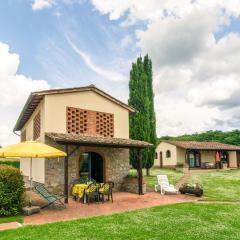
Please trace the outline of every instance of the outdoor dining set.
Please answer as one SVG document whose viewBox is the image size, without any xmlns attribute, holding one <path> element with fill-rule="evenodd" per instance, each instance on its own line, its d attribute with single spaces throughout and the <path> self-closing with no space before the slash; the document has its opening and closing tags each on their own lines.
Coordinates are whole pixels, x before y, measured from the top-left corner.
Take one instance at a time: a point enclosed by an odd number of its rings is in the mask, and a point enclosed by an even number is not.
<svg viewBox="0 0 240 240">
<path fill-rule="evenodd" d="M 114 187 L 114 182 L 97 183 L 94 179 L 90 178 L 86 178 L 84 179 L 80 179 L 73 181 L 72 186 L 72 193 L 74 200 L 78 200 L 78 199 L 84 203 L 85 203 L 89 204 L 91 200 L 104 203 L 106 196 L 108 201 L 111 200 L 113 203 L 113 196 L 112 191 Z"/>
</svg>

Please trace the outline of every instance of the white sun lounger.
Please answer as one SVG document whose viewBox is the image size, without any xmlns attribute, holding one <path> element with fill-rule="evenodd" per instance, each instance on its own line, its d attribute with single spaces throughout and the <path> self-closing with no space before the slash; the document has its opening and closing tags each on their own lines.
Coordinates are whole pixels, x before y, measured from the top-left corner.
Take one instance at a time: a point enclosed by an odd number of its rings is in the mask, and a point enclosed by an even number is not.
<svg viewBox="0 0 240 240">
<path fill-rule="evenodd" d="M 169 184 L 168 177 L 165 175 L 157 175 L 157 179 L 158 185 L 155 185 L 155 190 L 157 193 L 160 189 L 161 194 L 164 195 L 166 193 L 173 194 L 177 194 L 178 192 L 178 191 L 173 185 Z"/>
</svg>

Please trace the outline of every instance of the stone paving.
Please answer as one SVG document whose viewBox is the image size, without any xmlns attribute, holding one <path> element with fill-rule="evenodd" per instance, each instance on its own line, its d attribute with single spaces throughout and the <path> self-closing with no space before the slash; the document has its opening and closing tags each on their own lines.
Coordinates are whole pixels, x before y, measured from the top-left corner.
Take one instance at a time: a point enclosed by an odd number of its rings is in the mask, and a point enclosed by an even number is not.
<svg viewBox="0 0 240 240">
<path fill-rule="evenodd" d="M 180 188 L 183 183 L 187 183 L 190 177 L 191 177 L 191 173 L 189 172 L 185 173 L 184 173 L 183 177 L 177 182 L 176 187 L 178 190 Z"/>
<path fill-rule="evenodd" d="M 140 196 L 136 194 L 124 192 L 115 192 L 113 196 L 114 198 L 114 202 L 95 203 L 89 203 L 91 205 L 83 204 L 70 198 L 69 203 L 65 209 L 42 209 L 40 213 L 33 215 L 24 217 L 24 224 L 41 224 L 60 221 L 77 219 L 87 217 L 105 215 L 122 212 L 162 205 L 179 203 L 188 202 L 194 202 L 200 199 L 192 196 L 182 195 L 166 195 L 162 196 L 160 193 L 150 192 Z M 38 198 L 35 203 L 41 203 Z"/>
<path fill-rule="evenodd" d="M 5 230 L 18 228 L 22 226 L 23 225 L 17 222 L 10 222 L 8 223 L 4 223 L 0 224 L 0 230 Z"/>
</svg>

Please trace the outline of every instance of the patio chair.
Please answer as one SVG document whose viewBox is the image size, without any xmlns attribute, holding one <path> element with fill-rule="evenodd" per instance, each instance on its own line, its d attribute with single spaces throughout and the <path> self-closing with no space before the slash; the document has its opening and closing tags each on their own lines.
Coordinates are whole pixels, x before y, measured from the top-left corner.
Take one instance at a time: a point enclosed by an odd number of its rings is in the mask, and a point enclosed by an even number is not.
<svg viewBox="0 0 240 240">
<path fill-rule="evenodd" d="M 88 178 L 87 181 L 87 183 L 90 183 L 91 182 L 95 184 L 97 183 L 95 179 L 91 178 Z"/>
<path fill-rule="evenodd" d="M 114 186 L 114 183 L 112 182 L 106 182 L 108 183 L 104 183 L 99 189 L 99 192 L 100 198 L 102 201 L 103 204 L 104 202 L 104 196 L 107 196 L 108 197 L 108 201 L 110 200 L 110 196 L 113 203 L 113 197 L 112 190 Z"/>
<path fill-rule="evenodd" d="M 72 194 L 74 186 L 74 185 L 83 183 L 79 177 L 78 179 L 74 179 L 70 184 L 70 191 Z M 73 194 L 73 198 L 76 202 L 77 199 L 77 196 L 74 196 Z"/>
<path fill-rule="evenodd" d="M 77 183 L 83 184 L 88 183 L 92 182 L 90 183 L 95 183 L 96 185 L 96 180 L 95 180 L 92 178 L 85 177 L 81 177 L 78 179 L 74 180 L 74 184 L 79 184 Z"/>
<path fill-rule="evenodd" d="M 98 190 L 99 186 L 98 184 L 93 183 L 89 184 L 85 191 L 85 194 L 86 200 L 89 206 L 90 200 L 92 198 L 93 198 L 99 202 L 100 199 Z"/>
<path fill-rule="evenodd" d="M 41 205 L 41 209 L 48 207 L 51 205 L 55 205 L 59 206 L 66 207 L 62 200 L 65 197 L 63 196 L 59 196 L 49 193 L 47 189 L 45 188 L 44 184 L 36 182 L 33 182 L 34 189 L 35 189 L 38 194 L 48 202 L 48 203 L 42 206 Z"/>
<path fill-rule="evenodd" d="M 176 194 L 178 193 L 178 191 L 173 185 L 169 184 L 168 177 L 165 175 L 157 175 L 157 180 L 158 184 L 156 185 L 155 186 L 155 190 L 157 193 L 159 189 L 161 193 L 163 196 L 165 193 Z"/>
</svg>

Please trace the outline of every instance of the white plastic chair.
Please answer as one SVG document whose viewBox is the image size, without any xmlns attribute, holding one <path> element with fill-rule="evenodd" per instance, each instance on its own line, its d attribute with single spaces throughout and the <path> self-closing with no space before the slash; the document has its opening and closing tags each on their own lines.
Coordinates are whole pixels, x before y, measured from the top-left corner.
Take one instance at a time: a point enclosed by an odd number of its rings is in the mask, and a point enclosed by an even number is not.
<svg viewBox="0 0 240 240">
<path fill-rule="evenodd" d="M 179 192 L 177 190 L 173 185 L 169 184 L 168 177 L 165 175 L 157 175 L 157 179 L 158 185 L 155 185 L 155 190 L 157 193 L 160 189 L 161 194 L 164 195 L 167 191 L 167 193 L 176 194 Z"/>
</svg>

